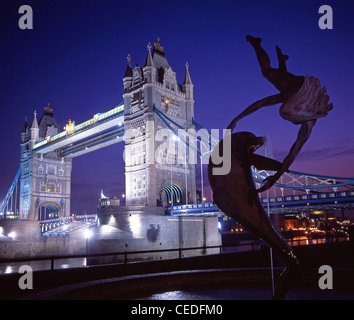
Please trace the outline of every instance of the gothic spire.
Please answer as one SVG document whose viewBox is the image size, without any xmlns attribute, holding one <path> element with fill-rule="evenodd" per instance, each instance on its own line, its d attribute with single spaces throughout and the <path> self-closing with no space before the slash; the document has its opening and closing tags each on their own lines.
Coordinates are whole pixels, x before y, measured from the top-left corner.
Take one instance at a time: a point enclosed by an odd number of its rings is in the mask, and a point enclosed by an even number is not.
<svg viewBox="0 0 354 320">
<path fill-rule="evenodd" d="M 186 67 L 186 71 L 184 80 L 183 85 L 188 84 L 192 84 L 191 78 L 189 72 L 189 66 L 188 62 L 186 62 L 185 67 Z"/>
<path fill-rule="evenodd" d="M 131 59 L 131 57 L 129 53 L 127 57 L 128 65 L 126 69 L 126 71 L 124 77 L 124 78 L 128 77 L 132 77 Z"/>
<path fill-rule="evenodd" d="M 149 42 L 147 46 L 148 52 L 148 53 L 145 63 L 144 67 L 150 67 L 154 66 L 152 57 L 151 52 L 151 47 L 152 49 L 150 42 Z"/>
<path fill-rule="evenodd" d="M 25 133 L 26 131 L 26 130 L 29 126 L 27 122 L 27 115 L 25 118 L 25 122 L 22 132 Z"/>
<path fill-rule="evenodd" d="M 34 111 L 34 117 L 31 128 L 33 129 L 34 128 L 38 128 L 37 116 L 36 118 L 37 114 L 37 113 L 38 112 Z"/>
</svg>

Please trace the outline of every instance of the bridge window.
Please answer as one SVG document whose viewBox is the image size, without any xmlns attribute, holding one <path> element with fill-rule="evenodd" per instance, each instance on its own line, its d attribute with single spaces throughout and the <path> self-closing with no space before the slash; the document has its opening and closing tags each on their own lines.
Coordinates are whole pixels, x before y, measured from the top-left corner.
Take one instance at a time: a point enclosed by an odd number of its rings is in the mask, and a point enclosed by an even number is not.
<svg viewBox="0 0 354 320">
<path fill-rule="evenodd" d="M 50 192 L 54 192 L 55 190 L 55 185 L 53 184 L 49 184 L 48 182 L 47 186 L 47 190 L 45 191 Z"/>
<path fill-rule="evenodd" d="M 43 167 L 39 167 L 38 170 L 38 174 L 43 174 Z"/>
<path fill-rule="evenodd" d="M 56 170 L 55 166 L 51 166 L 51 165 L 47 167 L 47 174 L 50 174 L 55 175 L 56 174 Z"/>
<path fill-rule="evenodd" d="M 56 193 L 60 193 L 61 192 L 61 188 L 62 187 L 58 186 L 56 188 Z"/>
</svg>

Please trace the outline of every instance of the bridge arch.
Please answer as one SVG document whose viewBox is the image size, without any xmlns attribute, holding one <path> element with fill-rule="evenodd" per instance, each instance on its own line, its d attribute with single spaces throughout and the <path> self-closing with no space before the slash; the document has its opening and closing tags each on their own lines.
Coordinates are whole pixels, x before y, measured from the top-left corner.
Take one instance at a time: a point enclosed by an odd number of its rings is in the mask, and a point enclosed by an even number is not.
<svg viewBox="0 0 354 320">
<path fill-rule="evenodd" d="M 167 206 L 184 204 L 185 202 L 185 195 L 182 189 L 178 184 L 174 183 L 164 183 L 161 188 L 160 195 L 160 197 L 161 205 L 166 207 Z"/>
<path fill-rule="evenodd" d="M 38 219 L 39 221 L 53 219 L 59 218 L 61 215 L 61 206 L 56 203 L 52 202 L 45 202 L 38 204 L 37 212 L 38 214 Z"/>
</svg>

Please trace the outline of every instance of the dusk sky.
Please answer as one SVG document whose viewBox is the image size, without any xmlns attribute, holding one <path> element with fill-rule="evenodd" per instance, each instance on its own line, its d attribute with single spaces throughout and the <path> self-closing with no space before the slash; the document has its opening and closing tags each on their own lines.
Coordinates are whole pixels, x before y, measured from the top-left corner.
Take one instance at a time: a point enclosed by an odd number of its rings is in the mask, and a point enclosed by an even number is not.
<svg viewBox="0 0 354 320">
<path fill-rule="evenodd" d="M 0 4 L 0 105 L 1 115 L 0 136 L 1 146 L 0 171 L 0 199 L 4 197 L 19 166 L 20 136 L 26 115 L 32 123 L 34 109 L 38 111 L 38 121 L 49 101 L 56 120 L 62 127 L 71 119 L 79 123 L 89 119 L 96 113 L 110 110 L 122 101 L 123 87 L 122 79 L 127 65 L 126 55 L 131 54 L 133 64 L 144 65 L 148 42 L 155 43 L 159 37 L 169 64 L 177 74 L 177 81 L 183 82 L 186 60 L 194 85 L 195 119 L 207 129 L 223 129 L 238 114 L 254 101 L 279 92 L 262 76 L 253 48 L 245 39 L 246 34 L 262 37 L 262 45 L 269 54 L 273 65 L 277 67 L 275 44 L 289 55 L 288 71 L 297 75 L 312 75 L 318 77 L 327 90 L 334 108 L 326 118 L 319 119 L 310 138 L 290 169 L 298 171 L 339 176 L 354 177 L 354 61 L 354 2 L 349 0 L 329 1 L 288 0 L 250 1 L 181 1 L 58 0 L 2 0 Z M 123 142 L 104 149 L 73 159 L 72 184 L 72 212 L 84 212 L 95 213 L 101 188 L 109 196 L 121 196 L 124 190 Z M 279 105 L 262 109 L 238 123 L 237 130 L 268 136 L 271 152 L 276 159 L 282 161 L 296 138 L 299 127 L 280 118 Z M 33 30 L 21 30 L 18 25 L 19 17 L 18 9 L 25 3 L 33 8 Z M 331 5 L 333 10 L 333 30 L 321 30 L 318 25 L 320 5 Z"/>
</svg>

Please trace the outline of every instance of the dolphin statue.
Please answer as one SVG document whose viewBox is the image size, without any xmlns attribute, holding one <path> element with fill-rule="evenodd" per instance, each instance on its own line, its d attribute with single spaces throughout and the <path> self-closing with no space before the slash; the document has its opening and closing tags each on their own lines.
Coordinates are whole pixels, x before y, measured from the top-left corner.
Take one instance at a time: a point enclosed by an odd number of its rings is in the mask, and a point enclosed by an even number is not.
<svg viewBox="0 0 354 320">
<path fill-rule="evenodd" d="M 282 164 L 278 161 L 255 154 L 255 150 L 262 146 L 266 140 L 262 137 L 257 137 L 253 134 L 249 132 L 237 132 L 228 137 L 231 141 L 231 165 L 229 173 L 224 175 L 213 175 L 213 169 L 221 166 L 213 163 L 213 154 L 219 152 L 218 157 L 223 147 L 225 138 L 219 142 L 218 146 L 213 151 L 208 163 L 208 176 L 214 199 L 215 204 L 228 216 L 233 218 L 256 236 L 264 241 L 284 258 L 288 267 L 297 266 L 298 262 L 296 255 L 283 237 L 276 229 L 261 203 L 252 176 L 251 165 L 255 166 L 259 170 L 278 170 Z"/>
</svg>

